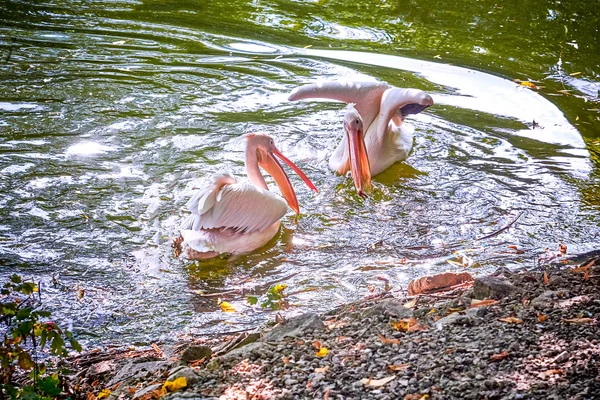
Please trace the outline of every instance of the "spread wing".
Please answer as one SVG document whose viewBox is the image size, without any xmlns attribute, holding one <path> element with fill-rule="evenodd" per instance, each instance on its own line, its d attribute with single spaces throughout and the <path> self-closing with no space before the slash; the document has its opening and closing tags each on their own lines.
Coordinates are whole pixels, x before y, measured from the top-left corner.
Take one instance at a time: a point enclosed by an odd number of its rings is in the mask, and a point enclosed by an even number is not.
<svg viewBox="0 0 600 400">
<path fill-rule="evenodd" d="M 231 174 L 218 174 L 213 176 L 208 185 L 196 193 L 190 200 L 187 205 L 193 215 L 183 224 L 182 229 L 189 229 L 194 230 L 228 228 L 241 232 L 249 233 L 265 229 L 283 217 L 287 211 L 287 203 L 279 196 L 267 190 L 259 188 L 247 182 L 238 183 Z"/>
<path fill-rule="evenodd" d="M 381 102 L 381 98 L 384 92 L 391 87 L 388 83 L 375 81 L 371 82 L 337 81 L 324 81 L 301 86 L 293 90 L 289 96 L 288 100 L 292 101 L 311 98 L 326 98 L 345 102 L 346 103 L 355 103 L 355 107 L 363 119 L 364 127 L 369 127 L 379 112 Z"/>
</svg>

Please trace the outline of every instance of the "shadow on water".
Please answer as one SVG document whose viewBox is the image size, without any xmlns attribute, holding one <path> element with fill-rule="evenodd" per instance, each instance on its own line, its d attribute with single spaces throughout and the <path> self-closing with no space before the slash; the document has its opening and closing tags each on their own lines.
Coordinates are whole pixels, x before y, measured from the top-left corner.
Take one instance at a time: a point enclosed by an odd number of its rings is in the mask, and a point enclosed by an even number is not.
<svg viewBox="0 0 600 400">
<path fill-rule="evenodd" d="M 263 295 L 276 281 L 289 284 L 291 313 L 326 310 L 369 293 L 369 284 L 381 291 L 384 277 L 400 290 L 412 277 L 457 268 L 453 262 L 465 255 L 474 260 L 473 274 L 489 272 L 499 265 L 531 267 L 542 250 L 565 242 L 573 253 L 591 251 L 598 247 L 600 138 L 598 20 L 583 1 L 528 0 L 522 7 L 505 7 L 490 0 L 447 3 L 403 1 L 392 4 L 369 0 L 354 4 L 335 0 L 320 2 L 258 1 L 56 1 L 50 2 L 4 1 L 0 10 L 0 279 L 15 272 L 42 280 L 47 305 L 88 344 L 148 341 L 250 328 L 272 317 L 271 313 L 248 306 L 247 294 Z M 264 248 L 247 255 L 189 264 L 173 258 L 169 244 L 176 233 L 188 198 L 208 175 L 226 169 L 244 178 L 242 134 L 256 129 L 273 134 L 280 150 L 300 166 L 320 189 L 315 196 L 292 174 L 302 211 L 301 217 L 285 216 L 280 234 Z M 300 83 L 339 78 L 384 80 L 396 86 L 421 88 L 431 93 L 437 104 L 407 121 L 415 127 L 414 147 L 409 159 L 374 178 L 375 193 L 368 199 L 358 198 L 350 179 L 332 174 L 327 159 L 341 138 L 342 103 L 320 101 L 287 102 L 287 94 Z M 523 212 L 511 229 L 484 241 L 475 240 L 508 224 Z M 216 299 L 220 297 L 234 305 L 238 313 L 222 313 Z M 540 88 L 535 91 L 512 81 L 531 80 Z M 524 250 L 524 254 L 511 254 L 508 244 Z"/>
</svg>

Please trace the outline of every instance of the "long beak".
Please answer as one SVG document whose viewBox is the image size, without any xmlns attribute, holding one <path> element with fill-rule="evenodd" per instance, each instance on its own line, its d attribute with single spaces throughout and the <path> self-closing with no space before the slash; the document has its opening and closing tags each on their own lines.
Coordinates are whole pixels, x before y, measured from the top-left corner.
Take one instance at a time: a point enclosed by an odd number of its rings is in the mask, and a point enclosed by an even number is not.
<svg viewBox="0 0 600 400">
<path fill-rule="evenodd" d="M 365 193 L 370 193 L 372 189 L 371 181 L 370 166 L 362 132 L 352 127 L 345 125 L 345 129 L 348 136 L 348 143 L 350 156 L 351 172 L 358 194 L 363 197 L 367 197 Z"/>
<path fill-rule="evenodd" d="M 283 161 L 298 174 L 308 187 L 318 193 L 318 190 L 305 174 L 290 160 L 281 153 L 278 149 L 274 149 L 272 153 L 268 152 L 266 157 L 262 160 L 260 164 L 262 168 L 273 177 L 279 187 L 282 194 L 290 207 L 295 213 L 299 214 L 299 207 L 297 198 L 295 192 L 287 175 L 279 162 L 275 156 L 279 157 Z"/>
</svg>

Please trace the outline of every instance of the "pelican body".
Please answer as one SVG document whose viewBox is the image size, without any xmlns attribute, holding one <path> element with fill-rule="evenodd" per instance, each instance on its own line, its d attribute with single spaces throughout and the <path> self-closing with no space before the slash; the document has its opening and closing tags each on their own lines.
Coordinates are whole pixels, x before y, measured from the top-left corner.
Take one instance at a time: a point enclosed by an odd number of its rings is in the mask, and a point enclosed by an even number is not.
<svg viewBox="0 0 600 400">
<path fill-rule="evenodd" d="M 403 123 L 407 115 L 419 113 L 433 104 L 432 98 L 422 90 L 397 88 L 383 82 L 326 81 L 305 85 L 294 89 L 289 97 L 290 101 L 313 98 L 323 98 L 342 101 L 350 105 L 344 117 L 344 128 L 345 134 L 340 144 L 335 150 L 329 160 L 330 168 L 342 175 L 351 172 L 360 195 L 371 190 L 370 178 L 382 172 L 393 164 L 406 159 L 412 148 L 414 128 Z"/>
<path fill-rule="evenodd" d="M 286 214 L 288 204 L 297 215 L 299 211 L 298 201 L 288 177 L 276 157 L 283 161 L 294 170 L 309 187 L 316 192 L 316 188 L 300 169 L 277 149 L 272 138 L 264 134 L 254 133 L 246 135 L 245 164 L 249 182 L 238 182 L 234 176 L 228 173 L 221 173 L 213 175 L 205 187 L 197 191 L 187 204 L 192 214 L 181 226 L 180 236 L 173 241 L 176 256 L 182 256 L 188 259 L 202 259 L 211 258 L 223 253 L 240 254 L 250 252 L 263 246 L 277 234 L 280 226 L 280 219 Z M 283 198 L 270 191 L 260 171 L 260 166 L 274 178 L 281 191 Z"/>
</svg>

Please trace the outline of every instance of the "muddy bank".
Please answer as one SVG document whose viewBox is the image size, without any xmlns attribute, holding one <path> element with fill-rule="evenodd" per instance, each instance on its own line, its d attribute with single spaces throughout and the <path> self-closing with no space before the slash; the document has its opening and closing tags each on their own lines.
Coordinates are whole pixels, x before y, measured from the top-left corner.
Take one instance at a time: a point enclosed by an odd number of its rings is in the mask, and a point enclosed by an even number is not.
<svg viewBox="0 0 600 400">
<path fill-rule="evenodd" d="M 475 279 L 474 285 L 460 285 L 452 291 L 398 298 L 388 293 L 342 307 L 323 315 L 307 314 L 292 318 L 272 328 L 233 337 L 214 338 L 171 346 L 158 346 L 142 351 L 86 354 L 69 361 L 78 372 L 74 378 L 82 392 L 91 392 L 90 397 L 117 399 L 187 398 L 206 399 L 328 398 L 333 399 L 482 399 L 592 399 L 600 397 L 600 339 L 598 321 L 600 317 L 600 269 L 595 258 L 577 269 L 554 266 L 542 271 L 515 273 L 502 268 L 491 276 Z"/>
</svg>

